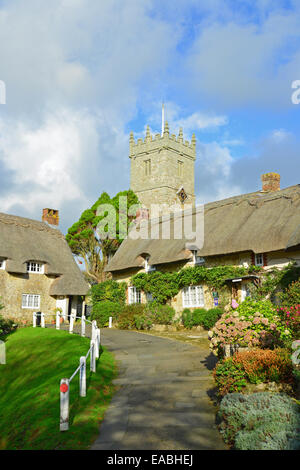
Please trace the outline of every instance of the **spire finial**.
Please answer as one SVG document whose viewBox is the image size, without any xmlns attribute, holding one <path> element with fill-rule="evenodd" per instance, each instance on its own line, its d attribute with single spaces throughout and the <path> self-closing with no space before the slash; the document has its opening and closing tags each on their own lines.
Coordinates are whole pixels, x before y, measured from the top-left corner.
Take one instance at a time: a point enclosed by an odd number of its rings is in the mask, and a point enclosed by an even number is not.
<svg viewBox="0 0 300 470">
<path fill-rule="evenodd" d="M 162 137 L 164 133 L 165 121 L 165 114 L 164 101 L 162 104 L 162 130 L 161 135 Z"/>
</svg>

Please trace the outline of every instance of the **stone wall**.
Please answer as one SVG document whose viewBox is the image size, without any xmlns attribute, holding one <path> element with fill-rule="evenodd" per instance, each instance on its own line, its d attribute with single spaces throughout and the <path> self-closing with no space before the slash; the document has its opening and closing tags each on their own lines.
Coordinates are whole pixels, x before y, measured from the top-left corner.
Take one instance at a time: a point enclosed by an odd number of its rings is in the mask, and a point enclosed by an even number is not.
<svg viewBox="0 0 300 470">
<path fill-rule="evenodd" d="M 49 290 L 54 278 L 43 274 L 38 274 L 30 273 L 22 275 L 9 273 L 4 270 L 0 270 L 0 296 L 5 309 L 0 310 L 3 317 L 15 319 L 16 321 L 27 320 L 32 320 L 32 313 L 38 309 L 26 309 L 22 308 L 22 294 L 33 294 L 40 295 L 40 306 L 39 310 L 45 313 L 53 313 L 56 306 L 56 298 L 49 296 Z"/>
</svg>

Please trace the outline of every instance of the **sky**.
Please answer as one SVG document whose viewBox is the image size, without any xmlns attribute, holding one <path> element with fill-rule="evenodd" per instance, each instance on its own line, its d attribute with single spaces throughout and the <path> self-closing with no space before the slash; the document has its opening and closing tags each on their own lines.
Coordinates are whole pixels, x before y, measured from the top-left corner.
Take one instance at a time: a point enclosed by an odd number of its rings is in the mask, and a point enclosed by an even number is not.
<svg viewBox="0 0 300 470">
<path fill-rule="evenodd" d="M 129 133 L 132 129 L 136 138 L 144 135 L 147 123 L 154 134 L 161 131 L 161 107 L 164 102 L 171 133 L 177 133 L 182 125 L 185 139 L 190 139 L 193 131 L 197 139 L 197 155 L 195 174 L 197 203 L 203 203 L 261 189 L 261 173 L 274 171 L 280 173 L 282 188 L 300 183 L 300 105 L 292 103 L 292 83 L 300 78 L 300 0 L 136 0 L 0 0 L 0 79 L 6 86 L 5 104 L 0 104 L 0 211 L 40 220 L 43 207 L 60 210 L 61 229 L 64 233 L 106 190 L 111 196 L 130 187 Z"/>
</svg>

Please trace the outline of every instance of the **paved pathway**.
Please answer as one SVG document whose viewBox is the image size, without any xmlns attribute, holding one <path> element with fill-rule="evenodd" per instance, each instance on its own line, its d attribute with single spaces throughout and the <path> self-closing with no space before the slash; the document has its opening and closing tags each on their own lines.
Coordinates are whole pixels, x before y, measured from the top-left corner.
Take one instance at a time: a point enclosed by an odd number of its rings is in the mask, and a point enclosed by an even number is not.
<svg viewBox="0 0 300 470">
<path fill-rule="evenodd" d="M 215 426 L 215 409 L 209 397 L 210 392 L 214 385 L 210 368 L 212 368 L 212 358 L 207 358 L 208 354 L 207 348 L 201 348 L 182 342 L 136 332 L 101 329 L 101 343 L 114 353 L 119 364 L 120 372 L 119 378 L 114 381 L 120 388 L 114 396 L 100 429 L 100 435 L 93 445 L 92 450 L 110 449 L 127 450 L 166 450 L 227 449 Z"/>
</svg>

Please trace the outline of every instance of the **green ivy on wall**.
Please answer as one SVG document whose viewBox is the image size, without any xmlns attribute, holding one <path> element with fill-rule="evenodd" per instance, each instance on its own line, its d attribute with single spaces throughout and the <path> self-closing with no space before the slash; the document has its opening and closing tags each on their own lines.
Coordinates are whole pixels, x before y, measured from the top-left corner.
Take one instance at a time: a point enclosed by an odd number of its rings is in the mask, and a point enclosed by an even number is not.
<svg viewBox="0 0 300 470">
<path fill-rule="evenodd" d="M 181 289 L 187 286 L 203 283 L 214 289 L 220 289 L 224 287 L 227 279 L 232 278 L 236 278 L 261 271 L 260 267 L 250 266 L 249 268 L 230 266 L 220 266 L 209 268 L 201 266 L 182 268 L 179 272 L 167 273 L 156 271 L 149 273 L 139 273 L 131 278 L 131 284 L 137 288 L 151 294 L 157 303 L 165 303 L 178 294 Z"/>
</svg>

